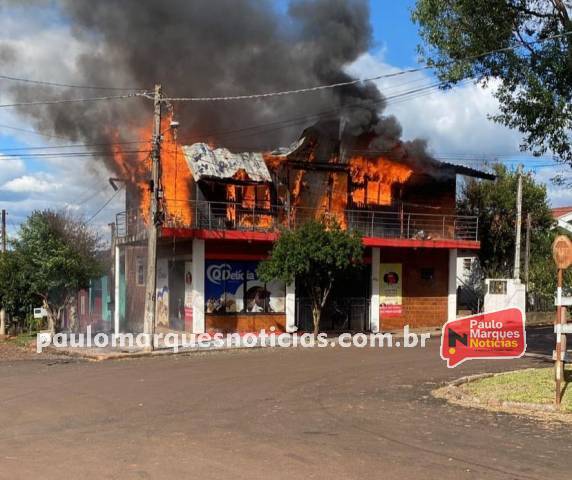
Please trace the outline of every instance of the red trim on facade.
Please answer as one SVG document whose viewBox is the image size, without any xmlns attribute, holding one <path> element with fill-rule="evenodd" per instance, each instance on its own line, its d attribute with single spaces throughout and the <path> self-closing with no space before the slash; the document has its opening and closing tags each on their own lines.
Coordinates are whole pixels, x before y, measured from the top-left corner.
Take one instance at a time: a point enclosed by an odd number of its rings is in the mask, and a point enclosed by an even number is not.
<svg viewBox="0 0 572 480">
<path fill-rule="evenodd" d="M 199 229 L 177 228 L 172 228 L 164 227 L 162 230 L 162 236 L 165 237 L 188 238 L 196 238 L 208 240 L 227 240 L 250 241 L 273 242 L 278 238 L 278 234 L 275 232 L 238 231 L 230 230 L 209 230 Z"/>
<path fill-rule="evenodd" d="M 236 230 L 213 230 L 163 227 L 162 230 L 162 237 L 189 238 L 196 238 L 208 240 L 224 240 L 258 242 L 273 242 L 277 240 L 279 232 L 234 231 Z M 444 239 L 438 240 L 397 239 L 370 237 L 363 237 L 363 244 L 367 247 L 388 247 L 423 248 L 461 249 L 476 250 L 480 249 L 480 242 L 468 240 L 448 240 Z"/>
<path fill-rule="evenodd" d="M 390 239 L 386 238 L 364 237 L 363 242 L 364 245 L 370 247 L 398 247 L 421 248 L 433 248 L 456 249 L 471 249 L 478 250 L 480 247 L 480 241 L 458 240 L 426 240 L 404 239 Z"/>
<path fill-rule="evenodd" d="M 268 256 L 268 255 L 253 253 L 254 254 L 231 252 L 227 251 L 227 252 L 210 252 L 205 253 L 205 259 L 210 260 L 243 260 L 247 261 L 252 260 L 265 260 Z"/>
</svg>

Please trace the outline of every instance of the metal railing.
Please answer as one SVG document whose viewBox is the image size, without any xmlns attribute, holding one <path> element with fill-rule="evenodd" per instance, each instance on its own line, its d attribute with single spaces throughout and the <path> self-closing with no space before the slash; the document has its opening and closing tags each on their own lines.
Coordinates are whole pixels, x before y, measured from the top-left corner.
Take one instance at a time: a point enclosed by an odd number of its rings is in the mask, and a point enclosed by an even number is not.
<svg viewBox="0 0 572 480">
<path fill-rule="evenodd" d="M 169 212 L 165 215 L 163 226 L 174 228 L 188 228 L 210 230 L 224 230 L 270 232 L 276 231 L 280 228 L 294 228 L 312 219 L 334 218 L 345 228 L 357 231 L 367 237 L 396 239 L 439 240 L 466 240 L 475 241 L 478 237 L 478 217 L 444 214 L 432 214 L 407 211 L 342 210 L 334 211 L 321 208 L 292 207 L 257 204 L 245 205 L 240 203 L 226 202 L 194 201 L 196 202 L 168 202 Z M 137 236 L 146 226 L 139 211 L 130 211 L 116 214 L 116 230 L 118 237 Z"/>
</svg>

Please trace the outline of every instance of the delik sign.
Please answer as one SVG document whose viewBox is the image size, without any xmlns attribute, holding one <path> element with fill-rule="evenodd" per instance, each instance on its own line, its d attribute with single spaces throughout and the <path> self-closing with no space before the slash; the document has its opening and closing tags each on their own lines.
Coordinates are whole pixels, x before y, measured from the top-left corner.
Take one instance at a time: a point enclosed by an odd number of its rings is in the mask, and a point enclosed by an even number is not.
<svg viewBox="0 0 572 480">
<path fill-rule="evenodd" d="M 448 322 L 444 325 L 441 340 L 441 358 L 447 361 L 447 365 L 450 369 L 469 359 L 505 359 L 520 358 L 526 351 L 526 337 L 523 313 L 517 308 L 509 308 L 493 312 L 485 313 L 457 319 Z"/>
</svg>

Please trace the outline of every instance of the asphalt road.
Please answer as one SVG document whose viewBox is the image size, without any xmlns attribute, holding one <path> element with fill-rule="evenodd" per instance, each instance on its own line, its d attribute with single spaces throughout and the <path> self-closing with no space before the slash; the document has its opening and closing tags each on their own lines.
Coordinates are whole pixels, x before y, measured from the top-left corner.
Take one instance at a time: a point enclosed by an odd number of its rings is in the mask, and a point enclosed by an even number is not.
<svg viewBox="0 0 572 480">
<path fill-rule="evenodd" d="M 443 382 L 471 373 L 519 368 L 539 364 L 537 359 L 471 362 L 449 371 L 438 355 L 438 340 L 433 339 L 427 349 L 269 349 L 90 363 L 66 360 L 0 361 L 0 478 L 86 479 L 97 478 L 138 479 L 156 478 L 245 479 L 303 478 L 456 479 L 572 479 L 572 429 L 568 426 L 548 426 L 535 420 L 449 405 L 430 396 L 430 391 Z"/>
</svg>

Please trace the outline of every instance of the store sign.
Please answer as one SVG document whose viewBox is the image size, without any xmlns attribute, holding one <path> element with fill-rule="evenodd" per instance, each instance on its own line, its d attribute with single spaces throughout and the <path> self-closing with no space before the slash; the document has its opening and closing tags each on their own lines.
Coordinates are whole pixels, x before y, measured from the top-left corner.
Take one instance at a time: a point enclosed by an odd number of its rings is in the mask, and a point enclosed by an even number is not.
<svg viewBox="0 0 572 480">
<path fill-rule="evenodd" d="M 168 260 L 159 258 L 157 261 L 156 286 L 156 325 L 158 326 L 169 327 L 169 294 L 168 271 Z"/>
<path fill-rule="evenodd" d="M 240 312 L 253 313 L 273 313 L 285 311 L 285 286 L 283 282 L 276 281 L 265 283 L 259 280 L 256 271 L 259 262 L 211 261 L 207 261 L 205 265 L 206 269 L 205 276 L 205 297 L 207 313 L 236 313 Z"/>
<path fill-rule="evenodd" d="M 185 261 L 185 272 L 184 303 L 184 313 L 185 329 L 189 331 L 192 326 L 193 312 L 193 299 L 192 276 L 192 261 Z"/>
<path fill-rule="evenodd" d="M 398 317 L 402 315 L 402 264 L 398 263 L 382 263 L 380 266 L 380 316 L 385 318 L 392 317 Z"/>
</svg>

